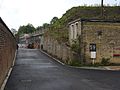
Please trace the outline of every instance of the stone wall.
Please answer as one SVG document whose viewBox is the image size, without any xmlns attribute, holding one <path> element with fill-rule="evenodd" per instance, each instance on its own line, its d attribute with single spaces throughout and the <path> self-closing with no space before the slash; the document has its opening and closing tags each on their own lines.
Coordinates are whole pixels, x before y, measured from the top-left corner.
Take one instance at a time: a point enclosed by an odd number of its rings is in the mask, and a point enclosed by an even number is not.
<svg viewBox="0 0 120 90">
<path fill-rule="evenodd" d="M 78 40 L 79 38 L 80 52 L 78 53 L 79 55 L 76 54 L 69 48 L 64 44 L 59 42 L 55 40 L 51 37 L 49 36 L 45 36 L 44 39 L 43 49 L 52 55 L 58 58 L 64 62 L 67 62 L 76 60 L 80 60 L 84 63 L 90 63 L 92 62 L 90 48 L 90 44 L 96 44 L 96 56 L 95 61 L 96 63 L 100 63 L 101 62 L 103 58 L 109 58 L 111 63 L 120 63 L 120 23 L 113 21 L 115 22 L 110 21 L 94 20 L 82 20 L 79 19 L 74 21 L 70 23 L 69 24 L 69 41 L 71 46 L 73 44 L 73 40 Z M 77 23 L 78 25 L 76 25 Z M 78 26 L 78 28 L 76 27 Z"/>
<path fill-rule="evenodd" d="M 0 87 L 3 82 L 8 72 L 8 71 L 10 68 L 13 62 L 15 54 L 16 48 L 16 41 L 14 37 L 10 31 L 2 20 L 0 17 Z"/>
<path fill-rule="evenodd" d="M 62 61 L 60 62 L 69 63 L 72 61 L 80 59 L 76 57 L 79 55 L 76 55 L 76 53 L 72 52 L 74 51 L 71 51 L 70 47 L 68 47 L 64 44 L 59 42 L 58 41 L 53 39 L 53 38 L 49 36 L 45 36 L 44 38 L 43 49 L 44 50 L 48 53 L 57 58 L 60 60 Z"/>
<path fill-rule="evenodd" d="M 85 60 L 86 58 L 87 62 L 91 62 L 90 59 L 90 55 L 91 57 L 90 53 L 89 48 L 90 43 L 95 43 L 96 45 L 97 51 L 96 49 L 96 54 L 97 56 L 95 61 L 97 62 L 101 62 L 102 58 L 110 58 L 110 62 L 115 63 L 120 63 L 120 23 L 106 22 L 83 22 L 83 27 L 82 36 L 84 47 L 83 46 L 84 50 Z"/>
</svg>

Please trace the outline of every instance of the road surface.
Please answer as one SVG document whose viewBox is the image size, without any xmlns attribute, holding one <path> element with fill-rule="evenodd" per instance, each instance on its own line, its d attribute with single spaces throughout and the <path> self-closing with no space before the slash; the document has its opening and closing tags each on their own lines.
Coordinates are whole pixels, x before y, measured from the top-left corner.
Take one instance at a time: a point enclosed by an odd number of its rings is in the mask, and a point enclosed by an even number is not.
<svg viewBox="0 0 120 90">
<path fill-rule="evenodd" d="M 5 90 L 120 90 L 120 72 L 118 71 L 111 71 L 95 70 L 77 69 L 64 66 L 55 61 L 44 54 L 38 50 L 34 49 L 19 49 L 18 52 L 17 58 L 15 64 L 15 65 L 6 85 Z"/>
</svg>

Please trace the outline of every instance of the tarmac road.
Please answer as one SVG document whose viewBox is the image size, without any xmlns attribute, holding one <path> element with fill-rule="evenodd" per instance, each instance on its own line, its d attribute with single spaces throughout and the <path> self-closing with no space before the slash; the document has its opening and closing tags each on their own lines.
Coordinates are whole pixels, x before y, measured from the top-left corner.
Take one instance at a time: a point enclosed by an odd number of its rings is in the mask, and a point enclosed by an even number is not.
<svg viewBox="0 0 120 90">
<path fill-rule="evenodd" d="M 15 65 L 6 85 L 5 90 L 120 90 L 120 71 L 115 71 L 97 70 L 78 69 L 77 69 L 64 66 L 55 61 L 44 54 L 38 50 L 32 49 L 19 49 L 18 52 L 17 58 L 15 64 Z"/>
</svg>

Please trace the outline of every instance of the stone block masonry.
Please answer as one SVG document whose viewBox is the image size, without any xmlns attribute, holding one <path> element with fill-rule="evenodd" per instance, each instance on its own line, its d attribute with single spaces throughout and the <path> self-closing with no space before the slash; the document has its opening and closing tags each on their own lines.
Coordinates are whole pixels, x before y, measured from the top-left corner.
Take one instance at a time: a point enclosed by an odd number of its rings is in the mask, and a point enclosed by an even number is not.
<svg viewBox="0 0 120 90">
<path fill-rule="evenodd" d="M 93 54 L 96 54 L 94 59 L 96 63 L 100 63 L 101 62 L 103 58 L 109 58 L 111 63 L 118 63 L 116 64 L 120 63 L 120 21 L 104 20 L 94 20 L 90 19 L 92 20 L 84 19 L 78 19 L 69 23 L 69 27 L 75 27 L 73 28 L 69 28 L 69 41 L 72 46 L 73 42 L 71 41 L 76 40 L 71 36 L 77 35 L 77 40 L 81 41 L 79 42 L 81 50 L 80 48 L 80 50 L 82 59 L 87 63 L 91 63 L 92 61 L 90 47 L 91 45 L 95 45 L 96 47 L 95 53 Z M 76 23 L 81 24 L 76 26 Z M 79 26 L 78 29 L 76 29 L 77 27 L 78 26 Z M 77 32 L 81 32 L 80 34 Z M 75 32 L 76 31 L 76 34 Z"/>
<path fill-rule="evenodd" d="M 84 52 L 87 58 L 86 60 L 89 60 L 90 56 L 90 54 L 89 47 L 90 43 L 95 43 L 96 45 L 96 62 L 100 62 L 102 59 L 103 58 L 110 58 L 110 62 L 113 63 L 120 63 L 120 23 L 103 22 L 102 22 L 82 22 L 84 23 L 83 26 L 83 41 L 86 45 L 85 46 L 85 50 Z"/>
<path fill-rule="evenodd" d="M 115 21 L 107 20 L 109 21 L 101 20 L 90 20 L 78 19 L 74 21 L 73 21 L 68 24 L 69 26 L 69 41 L 71 46 L 74 42 L 74 40 L 78 40 L 79 41 L 80 49 L 79 47 L 80 52 L 77 54 L 72 51 L 71 50 L 69 46 L 68 48 L 65 44 L 61 43 L 53 38 L 49 36 L 44 36 L 44 40 L 43 49 L 52 55 L 58 58 L 63 62 L 68 63 L 74 60 L 79 60 L 84 63 L 89 64 L 87 63 L 92 63 L 92 59 L 93 60 L 91 56 L 93 54 L 95 54 L 94 59 L 96 64 L 97 63 L 101 63 L 101 62 L 103 58 L 107 59 L 108 58 L 110 59 L 110 63 L 120 64 L 120 21 Z M 95 53 L 91 53 L 90 49 L 90 45 L 93 44 L 97 47 L 96 48 Z"/>
<path fill-rule="evenodd" d="M 67 47 L 64 43 L 60 43 L 56 40 L 54 39 L 50 36 L 45 36 L 44 39 L 43 46 L 43 50 L 44 50 L 48 53 L 57 58 L 60 60 L 61 60 L 61 62 L 69 64 L 71 61 L 75 60 L 79 60 L 78 54 L 77 56 L 76 53 L 73 52 L 70 48 L 71 47 Z"/>
</svg>

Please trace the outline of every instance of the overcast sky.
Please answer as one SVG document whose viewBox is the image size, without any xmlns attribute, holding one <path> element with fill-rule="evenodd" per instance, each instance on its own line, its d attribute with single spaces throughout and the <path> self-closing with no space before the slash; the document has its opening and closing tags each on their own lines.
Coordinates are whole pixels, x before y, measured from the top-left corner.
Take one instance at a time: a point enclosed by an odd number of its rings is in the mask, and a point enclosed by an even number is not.
<svg viewBox="0 0 120 90">
<path fill-rule="evenodd" d="M 57 16 L 59 19 L 66 11 L 74 6 L 78 6 L 86 4 L 88 5 L 95 4 L 100 4 L 101 2 L 101 0 L 0 0 L 0 16 L 11 30 L 11 28 L 18 29 L 19 27 L 19 26 L 23 25 L 27 25 L 29 23 L 33 24 L 34 27 L 40 26 L 44 23 L 49 23 L 51 19 L 55 16 Z M 115 4 L 120 5 L 120 0 L 104 0 L 105 5 L 106 4 L 115 5 Z"/>
</svg>

